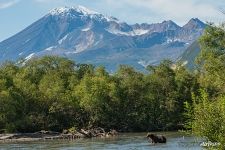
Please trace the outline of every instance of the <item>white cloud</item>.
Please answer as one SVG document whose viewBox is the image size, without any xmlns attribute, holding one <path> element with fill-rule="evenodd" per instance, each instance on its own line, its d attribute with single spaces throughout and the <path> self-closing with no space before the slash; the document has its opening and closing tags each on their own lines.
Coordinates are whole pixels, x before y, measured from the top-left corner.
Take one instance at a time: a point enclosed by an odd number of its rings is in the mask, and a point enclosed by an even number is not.
<svg viewBox="0 0 225 150">
<path fill-rule="evenodd" d="M 10 0 L 12 1 L 9 0 L 7 1 L 0 2 L 0 9 L 4 9 L 12 6 L 18 2 L 20 1 L 18 0 Z"/>
<path fill-rule="evenodd" d="M 183 24 L 189 19 L 193 17 L 197 17 L 205 21 L 223 21 L 225 20 L 225 16 L 221 14 L 218 10 L 221 4 L 224 0 L 219 0 L 215 1 L 211 0 L 121 0 L 115 4 L 115 0 L 106 0 L 107 2 L 111 7 L 118 8 L 118 5 L 125 8 L 131 6 L 136 9 L 141 11 L 137 12 L 136 11 L 136 16 L 141 15 L 137 17 L 150 18 L 153 20 L 158 20 L 157 18 L 168 20 L 167 19 L 175 20 L 177 23 Z M 127 15 L 128 17 L 128 14 L 124 14 Z"/>
<path fill-rule="evenodd" d="M 117 17 L 121 20 L 129 23 L 133 23 L 140 22 L 138 23 L 146 22 L 151 23 L 156 22 L 160 22 L 164 20 L 172 20 L 181 25 L 185 24 L 189 19 L 194 18 L 198 18 L 203 21 L 222 22 L 225 20 L 225 15 L 224 15 L 218 11 L 219 7 L 225 7 L 224 0 L 119 0 L 118 2 L 114 0 L 90 0 L 75 0 L 31 0 L 37 3 L 42 7 L 47 8 L 53 8 L 55 7 L 66 6 L 83 5 L 104 14 L 111 15 Z M 20 1 L 18 0 L 9 0 L 8 4 L 5 3 L 5 6 L 13 5 L 10 3 Z M 1 2 L 0 7 L 1 9 Z"/>
</svg>

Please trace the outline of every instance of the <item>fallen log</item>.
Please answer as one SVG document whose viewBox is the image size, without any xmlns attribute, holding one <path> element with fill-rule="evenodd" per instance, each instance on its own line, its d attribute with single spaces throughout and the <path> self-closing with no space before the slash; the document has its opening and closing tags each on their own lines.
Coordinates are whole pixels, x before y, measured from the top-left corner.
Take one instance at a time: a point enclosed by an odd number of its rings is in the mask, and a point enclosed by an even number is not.
<svg viewBox="0 0 225 150">
<path fill-rule="evenodd" d="M 110 137 L 118 135 L 118 132 L 115 130 L 111 130 L 108 132 L 104 132 L 106 131 L 102 128 L 96 128 L 94 129 L 90 129 L 88 130 L 82 129 L 79 131 L 75 131 L 72 133 L 67 132 L 69 131 L 64 131 L 61 133 L 57 132 L 49 131 L 42 130 L 34 133 L 25 133 L 7 134 L 0 134 L 0 142 L 3 141 L 25 141 L 40 140 L 59 139 L 68 139 L 72 140 L 80 138 L 85 138 L 104 137 Z"/>
</svg>

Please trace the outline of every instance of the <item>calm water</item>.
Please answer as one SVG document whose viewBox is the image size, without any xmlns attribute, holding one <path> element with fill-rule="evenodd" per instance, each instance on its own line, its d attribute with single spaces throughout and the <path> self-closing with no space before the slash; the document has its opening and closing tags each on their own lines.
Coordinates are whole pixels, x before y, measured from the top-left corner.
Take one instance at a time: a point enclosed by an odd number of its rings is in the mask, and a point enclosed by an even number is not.
<svg viewBox="0 0 225 150">
<path fill-rule="evenodd" d="M 15 150 L 19 149 L 24 150 L 28 150 L 32 149 L 37 150 L 88 150 L 114 150 L 118 149 L 123 150 L 174 150 L 199 150 L 201 149 L 200 144 L 200 142 L 195 138 L 172 132 L 167 132 L 169 133 L 163 133 L 161 134 L 166 135 L 167 139 L 167 143 L 165 144 L 156 144 L 154 145 L 148 142 L 149 141 L 145 138 L 146 134 L 147 133 L 134 133 L 122 134 L 119 136 L 115 138 L 100 139 L 80 139 L 73 141 L 63 140 L 41 141 L 36 142 L 14 143 L 0 144 L 0 150 L 11 150 L 15 149 Z"/>
</svg>

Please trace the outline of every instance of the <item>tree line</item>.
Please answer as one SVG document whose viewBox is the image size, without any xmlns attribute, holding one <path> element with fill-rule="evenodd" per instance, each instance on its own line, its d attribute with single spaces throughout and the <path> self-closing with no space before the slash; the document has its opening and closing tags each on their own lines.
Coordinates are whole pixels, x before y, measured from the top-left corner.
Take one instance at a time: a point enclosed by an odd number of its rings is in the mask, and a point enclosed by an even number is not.
<svg viewBox="0 0 225 150">
<path fill-rule="evenodd" d="M 194 75 L 181 66 L 176 69 L 171 68 L 172 62 L 168 61 L 163 61 L 159 66 L 148 66 L 149 73 L 144 74 L 129 66 L 121 65 L 117 71 L 112 75 L 107 72 L 102 66 L 96 68 L 92 65 L 86 64 L 77 64 L 69 59 L 53 56 L 47 56 L 42 58 L 33 59 L 22 65 L 10 62 L 7 62 L 0 67 L 0 129 L 4 129 L 8 132 L 33 132 L 41 130 L 46 130 L 61 131 L 73 127 L 78 129 L 82 128 L 103 127 L 106 129 L 116 129 L 120 131 L 174 130 L 180 128 L 184 123 L 183 112 L 184 114 L 184 102 L 192 100 L 191 93 L 198 89 L 198 84 Z"/>
</svg>

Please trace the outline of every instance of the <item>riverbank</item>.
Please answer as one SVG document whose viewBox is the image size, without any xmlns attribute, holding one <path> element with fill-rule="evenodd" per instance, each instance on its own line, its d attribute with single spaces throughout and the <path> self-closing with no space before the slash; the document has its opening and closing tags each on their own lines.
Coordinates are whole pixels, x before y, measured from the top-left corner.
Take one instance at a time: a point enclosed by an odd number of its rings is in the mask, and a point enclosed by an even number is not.
<svg viewBox="0 0 225 150">
<path fill-rule="evenodd" d="M 82 138 L 91 138 L 95 137 L 106 138 L 119 135 L 117 134 L 119 133 L 115 130 L 111 130 L 108 132 L 101 128 L 98 128 L 94 129 L 86 130 L 82 129 L 78 131 L 72 131 L 65 130 L 61 133 L 59 132 L 47 131 L 43 130 L 38 132 L 32 133 L 22 133 L 4 134 L 0 134 L 0 143 L 7 142 L 21 142 L 34 141 L 47 140 L 66 139 L 72 140 Z"/>
</svg>

